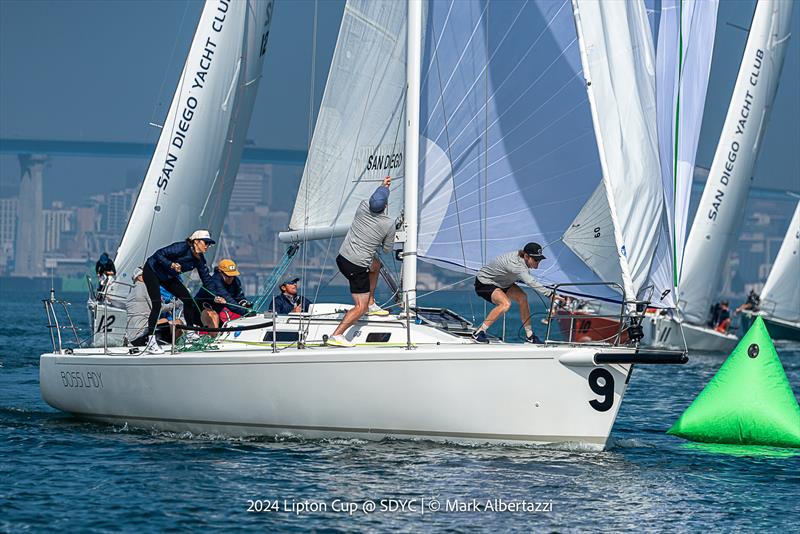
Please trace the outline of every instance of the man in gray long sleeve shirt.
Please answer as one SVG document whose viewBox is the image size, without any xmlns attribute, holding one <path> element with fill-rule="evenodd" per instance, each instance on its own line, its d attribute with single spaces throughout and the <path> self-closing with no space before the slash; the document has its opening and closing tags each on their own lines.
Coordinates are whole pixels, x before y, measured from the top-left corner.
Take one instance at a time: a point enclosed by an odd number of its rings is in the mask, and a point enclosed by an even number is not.
<svg viewBox="0 0 800 534">
<path fill-rule="evenodd" d="M 523 250 L 510 252 L 502 255 L 480 269 L 475 280 L 475 291 L 482 298 L 495 305 L 473 336 L 476 341 L 483 343 L 489 343 L 485 332 L 501 315 L 509 310 L 511 305 L 511 300 L 516 301 L 520 308 L 520 315 L 526 334 L 526 340 L 534 343 L 539 342 L 538 338 L 534 335 L 530 321 L 530 310 L 525 292 L 517 286 L 516 281 L 521 281 L 547 298 L 551 298 L 552 292 L 546 288 L 531 276 L 529 270 L 538 268 L 540 262 L 546 258 L 542 253 L 542 247 L 537 243 L 527 243 Z"/>
<path fill-rule="evenodd" d="M 346 339 L 343 333 L 368 311 L 372 315 L 388 315 L 388 312 L 375 304 L 374 297 L 380 268 L 380 264 L 375 257 L 376 250 L 381 247 L 385 253 L 390 252 L 394 241 L 395 227 L 394 222 L 387 213 L 389 190 L 391 179 L 388 175 L 369 199 L 361 202 L 358 207 L 353 221 L 336 258 L 337 265 L 341 273 L 348 279 L 355 306 L 346 313 L 339 325 L 328 340 L 328 344 L 334 346 L 354 346 L 354 343 Z"/>
</svg>

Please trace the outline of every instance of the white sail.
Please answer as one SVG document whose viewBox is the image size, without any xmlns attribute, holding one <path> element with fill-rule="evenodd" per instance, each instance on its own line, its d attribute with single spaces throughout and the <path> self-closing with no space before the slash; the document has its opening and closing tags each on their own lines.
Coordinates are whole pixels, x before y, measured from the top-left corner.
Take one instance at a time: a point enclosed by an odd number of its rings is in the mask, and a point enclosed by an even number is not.
<svg viewBox="0 0 800 534">
<path fill-rule="evenodd" d="M 603 281 L 615 283 L 620 289 L 624 287 L 624 281 L 618 259 L 616 239 L 613 231 L 608 231 L 613 228 L 613 223 L 605 183 L 602 181 L 562 237 L 562 241 L 591 268 Z"/>
<path fill-rule="evenodd" d="M 664 0 L 661 5 L 657 52 L 657 101 L 659 142 L 662 179 L 669 233 L 669 253 L 673 258 L 671 264 L 673 270 L 654 277 L 655 285 L 665 285 L 664 275 L 677 289 L 682 262 L 686 236 L 690 194 L 705 103 L 715 37 L 718 6 L 718 0 L 687 1 L 683 0 Z"/>
<path fill-rule="evenodd" d="M 303 175 L 290 221 L 290 232 L 281 233 L 281 239 L 287 241 L 344 235 L 361 200 L 366 199 L 388 174 L 394 179 L 389 205 L 390 215 L 399 216 L 403 202 L 404 130 L 406 67 L 406 3 L 392 0 L 347 0 L 328 78 Z"/>
<path fill-rule="evenodd" d="M 584 67 L 594 118 L 610 213 L 614 223 L 615 235 L 624 286 L 628 296 L 637 296 L 646 285 L 658 242 L 662 222 L 663 198 L 660 183 L 654 179 L 659 173 L 660 162 L 657 143 L 654 58 L 650 29 L 643 2 L 602 2 L 595 0 L 575 0 L 576 20 L 582 40 Z"/>
<path fill-rule="evenodd" d="M 761 293 L 761 311 L 770 317 L 796 322 L 800 321 L 800 201 L 796 208 L 777 256 Z"/>
<path fill-rule="evenodd" d="M 791 0 L 760 0 L 757 4 L 745 50 L 726 118 L 704 191 L 687 240 L 681 277 L 681 308 L 687 323 L 705 324 L 711 302 L 719 287 L 723 268 L 739 226 L 752 178 L 754 167 L 777 87 L 788 41 L 792 4 Z"/>
<path fill-rule="evenodd" d="M 272 16 L 274 0 L 250 0 L 246 1 L 208 0 L 205 5 L 173 99 L 163 125 L 162 131 L 116 256 L 119 281 L 130 283 L 133 270 L 158 248 L 186 238 L 194 229 L 207 228 L 218 238 L 232 191 L 260 77 Z M 111 287 L 112 295 L 123 297 L 127 294 L 127 286 L 116 284 Z"/>
</svg>

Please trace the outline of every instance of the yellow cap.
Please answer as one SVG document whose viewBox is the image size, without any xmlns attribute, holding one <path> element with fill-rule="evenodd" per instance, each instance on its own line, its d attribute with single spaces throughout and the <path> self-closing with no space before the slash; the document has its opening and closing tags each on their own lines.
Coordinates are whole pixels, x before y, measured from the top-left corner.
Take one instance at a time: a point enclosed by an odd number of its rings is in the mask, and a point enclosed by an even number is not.
<svg viewBox="0 0 800 534">
<path fill-rule="evenodd" d="M 218 269 L 224 274 L 230 276 L 239 276 L 240 274 L 234 261 L 227 259 L 221 259 L 218 264 Z"/>
</svg>

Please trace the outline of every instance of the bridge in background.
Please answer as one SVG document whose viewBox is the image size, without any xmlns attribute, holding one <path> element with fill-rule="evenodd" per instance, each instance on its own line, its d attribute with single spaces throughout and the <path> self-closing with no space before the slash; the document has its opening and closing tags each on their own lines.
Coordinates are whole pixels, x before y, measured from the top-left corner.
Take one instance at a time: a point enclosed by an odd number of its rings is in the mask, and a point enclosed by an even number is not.
<svg viewBox="0 0 800 534">
<path fill-rule="evenodd" d="M 112 141 L 76 141 L 33 139 L 0 138 L 0 155 L 39 154 L 73 157 L 143 158 L 150 158 L 155 149 L 155 143 L 118 142 Z M 254 163 L 303 166 L 308 155 L 306 150 L 281 149 L 261 147 L 244 146 L 241 163 Z M 796 196 L 798 192 L 767 188 L 751 187 L 750 198 L 782 200 Z M 693 181 L 692 188 L 694 193 L 702 192 L 706 179 L 697 179 Z"/>
<path fill-rule="evenodd" d="M 109 141 L 73 141 L 57 140 L 0 138 L 0 154 L 44 154 L 50 156 L 88 157 L 129 158 L 150 158 L 156 148 L 154 143 L 119 142 Z M 298 150 L 245 146 L 241 160 L 244 163 L 256 163 L 286 165 L 304 165 L 307 155 L 307 150 Z"/>
</svg>

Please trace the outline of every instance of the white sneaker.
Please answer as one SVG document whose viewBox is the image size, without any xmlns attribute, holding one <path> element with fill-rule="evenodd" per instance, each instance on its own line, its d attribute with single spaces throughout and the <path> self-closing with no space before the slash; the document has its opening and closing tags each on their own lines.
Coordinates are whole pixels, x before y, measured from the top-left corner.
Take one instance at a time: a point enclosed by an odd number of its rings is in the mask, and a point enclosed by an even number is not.
<svg viewBox="0 0 800 534">
<path fill-rule="evenodd" d="M 348 340 L 342 335 L 338 335 L 334 336 L 330 336 L 327 341 L 327 345 L 337 347 L 354 347 L 357 345 L 353 342 Z"/>
<path fill-rule="evenodd" d="M 186 331 L 188 332 L 184 335 L 184 339 L 185 343 L 190 344 L 200 339 L 201 336 L 196 332 L 194 331 Z"/>
<path fill-rule="evenodd" d="M 375 316 L 389 316 L 389 311 L 382 308 L 376 304 L 371 304 L 368 309 L 368 315 Z"/>
<path fill-rule="evenodd" d="M 143 352 L 149 354 L 154 354 L 158 355 L 160 354 L 164 354 L 164 350 L 160 346 L 157 341 L 154 335 L 149 336 L 147 345 L 145 347 Z"/>
</svg>

